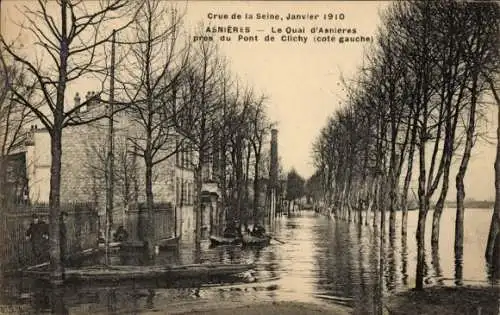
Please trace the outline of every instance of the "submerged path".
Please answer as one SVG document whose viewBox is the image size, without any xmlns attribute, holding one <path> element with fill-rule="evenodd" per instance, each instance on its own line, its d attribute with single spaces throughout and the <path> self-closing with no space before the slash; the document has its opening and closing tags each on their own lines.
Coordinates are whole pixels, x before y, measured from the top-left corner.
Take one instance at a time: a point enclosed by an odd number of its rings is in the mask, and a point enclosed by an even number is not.
<svg viewBox="0 0 500 315">
<path fill-rule="evenodd" d="M 386 242 L 384 268 L 379 268 L 379 236 L 371 227 L 340 221 L 336 221 L 315 213 L 303 211 L 291 217 L 281 217 L 277 220 L 274 235 L 285 244 L 273 241 L 270 246 L 260 249 L 245 249 L 233 246 L 210 248 L 207 240 L 202 245 L 201 260 L 205 262 L 256 263 L 256 270 L 245 278 L 227 279 L 219 283 L 202 284 L 198 283 L 161 283 L 155 282 L 114 284 L 106 286 L 68 286 L 55 291 L 28 280 L 19 280 L 3 284 L 0 305 L 0 313 L 31 313 L 50 311 L 57 305 L 70 314 L 107 313 L 147 313 L 151 312 L 176 313 L 234 307 L 238 305 L 246 306 L 264 302 L 263 310 L 275 311 L 279 309 L 273 302 L 297 302 L 335 309 L 337 313 L 374 314 L 380 309 L 382 299 L 399 292 L 405 292 L 414 285 L 414 274 L 416 251 L 414 245 L 414 234 L 416 215 L 410 213 L 408 239 L 403 243 L 399 236 Z M 482 238 L 482 223 L 492 215 L 488 212 L 475 212 L 466 226 L 462 280 L 466 283 L 487 285 L 488 279 L 485 269 L 477 267 L 482 261 L 474 255 Z M 430 286 L 437 284 L 454 285 L 455 266 L 451 251 L 443 245 L 438 256 L 428 253 L 426 283 Z M 154 264 L 192 264 L 196 253 L 189 239 L 184 239 L 178 252 L 170 251 L 161 252 Z M 112 264 L 143 264 L 141 256 L 129 256 L 113 257 Z M 453 221 L 450 212 L 444 211 L 443 222 Z M 441 229 L 447 234 L 449 230 L 445 223 Z M 454 236 L 445 235 L 442 241 Z M 383 274 L 380 281 L 380 270 Z"/>
</svg>

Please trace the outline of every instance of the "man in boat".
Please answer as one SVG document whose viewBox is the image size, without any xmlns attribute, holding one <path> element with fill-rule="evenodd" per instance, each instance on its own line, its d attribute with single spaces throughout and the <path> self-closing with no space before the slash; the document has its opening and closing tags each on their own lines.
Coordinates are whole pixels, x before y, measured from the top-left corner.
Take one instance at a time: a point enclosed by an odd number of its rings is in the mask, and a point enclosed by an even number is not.
<svg viewBox="0 0 500 315">
<path fill-rule="evenodd" d="M 226 227 L 223 233 L 223 237 L 226 238 L 230 238 L 241 237 L 241 231 L 238 231 L 238 227 L 236 223 L 237 222 L 232 222 Z"/>
<path fill-rule="evenodd" d="M 264 237 L 266 233 L 265 228 L 261 225 L 258 223 L 254 225 L 253 230 L 251 234 L 252 236 L 257 237 Z"/>
<path fill-rule="evenodd" d="M 32 222 L 30 226 L 26 232 L 26 239 L 31 241 L 32 251 L 34 258 L 36 264 L 41 263 L 46 257 L 48 246 L 47 241 L 49 236 L 48 225 L 44 221 L 40 220 L 37 214 L 32 214 Z"/>
<path fill-rule="evenodd" d="M 248 225 L 248 222 L 245 222 L 244 225 L 244 229 L 245 233 L 250 234 L 251 234 L 251 231 Z"/>
</svg>

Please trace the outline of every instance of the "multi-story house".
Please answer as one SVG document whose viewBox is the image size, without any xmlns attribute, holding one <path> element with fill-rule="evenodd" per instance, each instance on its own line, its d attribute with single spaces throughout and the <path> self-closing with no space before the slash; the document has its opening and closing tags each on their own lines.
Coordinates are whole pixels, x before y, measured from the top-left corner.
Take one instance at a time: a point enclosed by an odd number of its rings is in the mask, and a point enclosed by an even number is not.
<svg viewBox="0 0 500 315">
<path fill-rule="evenodd" d="M 106 192 L 108 128 L 108 119 L 104 118 L 87 124 L 63 128 L 62 143 L 61 189 L 61 202 L 94 202 L 98 207 L 100 214 L 104 217 L 106 202 Z M 114 226 L 126 225 L 129 210 L 139 203 L 145 201 L 144 161 L 134 150 L 130 139 L 140 137 L 141 129 L 130 120 L 126 112 L 118 112 L 113 116 L 114 164 L 114 197 L 113 218 Z M 155 203 L 170 204 L 174 210 L 172 228 L 174 234 L 187 234 L 194 229 L 193 205 L 194 201 L 194 178 L 192 164 L 194 153 L 182 150 L 154 166 L 152 187 Z M 47 130 L 41 127 L 31 126 L 30 139 L 25 149 L 29 198 L 31 202 L 48 202 L 49 197 L 51 156 L 50 151 L 50 136 Z M 85 118 L 102 116 L 107 107 L 97 101 L 79 109 L 77 114 Z M 74 100 L 77 107 L 81 102 L 77 93 Z M 93 97 L 91 93 L 87 93 L 86 97 Z M 176 141 L 174 135 L 171 141 Z"/>
</svg>

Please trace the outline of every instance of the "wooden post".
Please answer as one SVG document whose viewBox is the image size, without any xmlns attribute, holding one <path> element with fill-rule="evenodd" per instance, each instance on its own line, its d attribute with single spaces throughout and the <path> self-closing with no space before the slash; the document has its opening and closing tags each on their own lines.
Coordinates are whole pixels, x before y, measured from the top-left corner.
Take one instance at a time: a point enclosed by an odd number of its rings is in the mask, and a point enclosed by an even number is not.
<svg viewBox="0 0 500 315">
<path fill-rule="evenodd" d="M 277 133 L 278 133 L 277 129 L 271 129 L 271 154 L 270 176 L 270 213 L 270 223 L 271 227 L 274 223 L 276 214 L 276 193 L 278 185 L 278 154 Z"/>
<path fill-rule="evenodd" d="M 113 221 L 113 191 L 114 187 L 113 178 L 114 173 L 113 166 L 113 132 L 114 92 L 114 83 L 115 61 L 115 30 L 113 30 L 112 40 L 111 63 L 110 88 L 110 94 L 108 108 L 108 142 L 107 173 L 106 202 L 107 200 L 106 211 L 106 231 L 105 250 L 106 254 L 105 263 L 109 265 L 109 243 L 111 235 L 111 228 Z"/>
</svg>

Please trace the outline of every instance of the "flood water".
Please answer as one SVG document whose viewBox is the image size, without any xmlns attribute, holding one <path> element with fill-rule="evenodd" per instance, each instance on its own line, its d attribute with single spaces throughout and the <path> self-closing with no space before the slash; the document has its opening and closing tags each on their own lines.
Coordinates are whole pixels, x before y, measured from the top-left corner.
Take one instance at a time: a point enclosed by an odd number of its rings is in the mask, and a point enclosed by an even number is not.
<svg viewBox="0 0 500 315">
<path fill-rule="evenodd" d="M 418 212 L 414 211 L 409 213 L 407 240 L 401 240 L 399 224 L 395 237 L 386 239 L 382 260 L 380 256 L 380 234 L 371 227 L 335 220 L 313 212 L 303 211 L 290 216 L 278 217 L 274 230 L 277 241 L 273 241 L 270 246 L 260 249 L 244 249 L 233 246 L 209 247 L 207 242 L 202 243 L 201 261 L 234 263 L 245 262 L 255 262 L 257 267 L 251 275 L 209 284 L 197 283 L 132 283 L 99 285 L 77 284 L 50 291 L 44 284 L 27 279 L 3 280 L 0 304 L 0 314 L 52 313 L 85 314 L 92 313 L 129 314 L 210 308 L 227 301 L 246 302 L 270 300 L 341 304 L 351 308 L 354 314 L 374 314 L 381 297 L 412 288 L 415 283 L 416 256 L 415 233 Z M 461 260 L 455 261 L 453 249 L 455 213 L 454 209 L 446 209 L 442 216 L 441 233 L 439 251 L 430 249 L 430 236 L 427 242 L 425 283 L 429 286 L 438 284 L 451 285 L 471 284 L 478 285 L 498 285 L 498 280 L 493 279 L 483 258 L 492 211 L 487 209 L 467 209 L 465 216 L 464 254 Z M 153 263 L 188 264 L 194 262 L 195 253 L 191 240 L 184 238 L 178 251 L 162 251 Z M 139 264 L 144 263 L 140 255 L 114 256 L 112 262 L 116 264 Z M 432 212 L 430 212 L 427 227 L 430 235 Z M 382 272 L 379 266 L 383 260 Z"/>
</svg>

